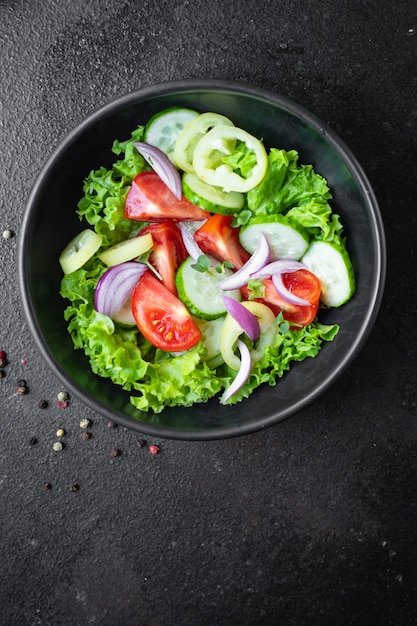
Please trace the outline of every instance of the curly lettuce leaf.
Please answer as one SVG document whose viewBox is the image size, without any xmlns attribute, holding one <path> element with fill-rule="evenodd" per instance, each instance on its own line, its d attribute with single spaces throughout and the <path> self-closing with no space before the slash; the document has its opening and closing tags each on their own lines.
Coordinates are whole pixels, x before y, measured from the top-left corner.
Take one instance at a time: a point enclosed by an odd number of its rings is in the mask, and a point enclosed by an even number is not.
<svg viewBox="0 0 417 626">
<path fill-rule="evenodd" d="M 85 180 L 83 188 L 84 194 L 77 207 L 77 213 L 80 219 L 85 219 L 103 238 L 103 247 L 111 245 L 127 238 L 132 229 L 132 222 L 124 218 L 125 200 L 133 179 L 139 172 L 149 169 L 145 161 L 133 145 L 133 141 L 141 141 L 145 127 L 141 126 L 132 132 L 131 138 L 123 142 L 115 141 L 111 150 L 117 155 L 124 154 L 123 158 L 116 161 L 109 170 L 104 167 L 91 171 Z"/>
<path fill-rule="evenodd" d="M 131 397 L 131 403 L 137 408 L 145 411 L 152 409 L 154 413 L 158 413 L 168 406 L 190 406 L 195 403 L 204 403 L 221 391 L 230 379 L 227 377 L 223 378 L 217 375 L 215 371 L 210 369 L 206 362 L 202 358 L 206 352 L 202 343 L 195 348 L 179 356 L 169 357 L 159 362 L 149 363 L 145 379 L 134 384 L 134 389 L 138 391 L 140 395 Z"/>
<path fill-rule="evenodd" d="M 247 147 L 247 145 L 243 142 L 238 142 L 233 152 L 229 155 L 222 157 L 222 162 L 230 166 L 233 171 L 245 179 L 250 177 L 253 169 L 257 164 L 257 158 L 255 152 Z"/>
<path fill-rule="evenodd" d="M 211 370 L 203 359 L 205 355 L 205 346 L 201 344 L 180 356 L 173 356 L 159 351 L 157 356 L 154 348 L 143 337 L 137 328 L 126 329 L 118 326 L 107 316 L 99 313 L 94 309 L 94 291 L 97 283 L 106 268 L 99 261 L 95 260 L 75 272 L 64 276 L 61 283 L 61 295 L 71 302 L 64 314 L 75 349 L 82 349 L 88 358 L 92 371 L 97 375 L 110 379 L 125 390 L 135 392 L 131 397 L 132 405 L 141 410 L 159 413 L 167 406 L 189 406 L 197 402 L 205 402 L 218 393 L 229 379 L 218 377 L 215 371 Z"/>
<path fill-rule="evenodd" d="M 338 325 L 326 325 L 314 323 L 306 327 L 284 333 L 277 333 L 276 340 L 274 344 L 265 348 L 263 358 L 259 361 L 253 364 L 251 374 L 247 382 L 228 400 L 226 404 L 234 404 L 249 396 L 260 384 L 267 383 L 271 386 L 276 385 L 278 380 L 292 367 L 293 363 L 302 361 L 309 357 L 313 358 L 317 355 L 321 348 L 323 341 L 332 341 L 339 330 Z"/>
<path fill-rule="evenodd" d="M 308 231 L 313 239 L 319 239 L 325 241 L 338 243 L 344 245 L 346 240 L 343 236 L 343 225 L 341 224 L 339 215 L 333 213 L 330 205 L 326 202 L 319 202 L 314 199 L 303 205 L 291 208 L 285 215 L 293 219 L 304 228 Z"/>
<path fill-rule="evenodd" d="M 294 150 L 288 151 L 272 148 L 268 155 L 268 167 L 264 180 L 247 194 L 247 205 L 254 215 L 262 215 L 283 213 L 293 206 L 305 204 L 313 198 L 317 198 L 324 202 L 331 198 L 330 190 L 325 179 L 314 171 L 312 165 L 298 165 L 298 152 Z"/>
</svg>

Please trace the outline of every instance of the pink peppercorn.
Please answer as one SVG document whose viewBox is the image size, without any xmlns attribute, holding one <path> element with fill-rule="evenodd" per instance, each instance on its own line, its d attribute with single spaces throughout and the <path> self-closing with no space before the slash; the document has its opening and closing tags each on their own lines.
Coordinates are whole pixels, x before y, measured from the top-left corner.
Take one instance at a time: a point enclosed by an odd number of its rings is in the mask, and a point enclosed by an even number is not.
<svg viewBox="0 0 417 626">
<path fill-rule="evenodd" d="M 5 360 L 7 355 L 6 356 L 6 352 L 4 350 L 0 350 L 0 360 Z"/>
<path fill-rule="evenodd" d="M 150 445 L 149 448 L 149 452 L 153 455 L 155 455 L 159 453 L 160 449 L 160 447 L 156 445 Z"/>
</svg>

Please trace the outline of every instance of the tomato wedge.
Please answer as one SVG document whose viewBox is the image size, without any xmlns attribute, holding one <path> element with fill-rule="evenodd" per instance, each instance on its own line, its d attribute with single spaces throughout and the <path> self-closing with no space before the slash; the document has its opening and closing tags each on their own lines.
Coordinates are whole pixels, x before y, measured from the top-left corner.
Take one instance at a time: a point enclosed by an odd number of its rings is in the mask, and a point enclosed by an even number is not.
<svg viewBox="0 0 417 626">
<path fill-rule="evenodd" d="M 194 233 L 195 240 L 203 252 L 211 255 L 222 262 L 227 261 L 231 262 L 237 270 L 249 259 L 250 255 L 242 246 L 239 241 L 239 230 L 230 226 L 234 216 L 230 215 L 214 214 Z"/>
<path fill-rule="evenodd" d="M 148 341 L 161 350 L 176 352 L 188 350 L 197 344 L 201 337 L 201 332 L 185 305 L 154 276 L 148 271 L 143 274 L 132 293 L 132 312 L 139 330 Z"/>
<path fill-rule="evenodd" d="M 316 317 L 321 291 L 321 285 L 319 279 L 314 274 L 307 270 L 302 269 L 289 273 L 284 273 L 282 276 L 284 287 L 295 295 L 311 302 L 311 305 L 302 306 L 291 303 L 281 297 L 276 290 L 271 278 L 263 280 L 265 291 L 263 298 L 256 298 L 253 300 L 265 303 L 273 312 L 276 316 L 283 310 L 283 317 L 295 327 L 300 326 L 306 326 L 312 322 Z M 247 286 L 241 289 L 244 299 L 249 299 L 250 292 Z"/>
<path fill-rule="evenodd" d="M 138 237 L 149 233 L 152 235 L 153 243 L 152 251 L 148 259 L 150 264 L 154 267 L 161 277 L 163 283 L 173 294 L 177 295 L 177 291 L 175 283 L 175 275 L 178 268 L 183 261 L 187 258 L 188 254 L 184 245 L 181 233 L 175 222 L 170 221 L 166 222 L 159 222 L 148 225 L 139 232 Z"/>
<path fill-rule="evenodd" d="M 128 193 L 125 206 L 125 217 L 131 220 L 157 222 L 169 220 L 178 221 L 203 220 L 210 216 L 207 212 L 188 201 L 184 196 L 179 201 L 157 174 L 153 171 L 147 171 L 137 174 L 132 183 L 131 188 Z"/>
</svg>

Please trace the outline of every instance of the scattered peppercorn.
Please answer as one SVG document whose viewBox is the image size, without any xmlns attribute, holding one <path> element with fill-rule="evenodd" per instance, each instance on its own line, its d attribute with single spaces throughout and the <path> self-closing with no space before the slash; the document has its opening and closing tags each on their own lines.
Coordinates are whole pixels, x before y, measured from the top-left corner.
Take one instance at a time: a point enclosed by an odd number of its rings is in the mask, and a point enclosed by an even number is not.
<svg viewBox="0 0 417 626">
<path fill-rule="evenodd" d="M 3 369 L 6 365 L 7 363 L 5 358 L 0 358 L 0 368 Z"/>
<path fill-rule="evenodd" d="M 160 447 L 156 445 L 150 445 L 149 448 L 149 452 L 153 455 L 155 455 L 159 453 L 160 451 Z"/>
<path fill-rule="evenodd" d="M 6 374 L 3 369 L 0 369 L 0 379 L 4 377 L 5 377 Z"/>
<path fill-rule="evenodd" d="M 38 401 L 38 407 L 42 409 L 44 409 L 48 407 L 48 401 L 44 399 L 42 399 Z"/>
<path fill-rule="evenodd" d="M 58 403 L 57 403 L 59 408 L 66 408 L 68 406 L 69 402 L 67 401 L 58 401 Z"/>
<path fill-rule="evenodd" d="M 83 432 L 82 435 L 82 439 L 85 440 L 89 440 L 91 437 L 91 433 L 87 432 Z"/>
<path fill-rule="evenodd" d="M 47 482 L 45 483 L 44 484 L 44 489 L 48 491 L 51 490 L 52 486 L 51 483 Z"/>
<path fill-rule="evenodd" d="M 57 398 L 58 402 L 65 402 L 69 400 L 69 395 L 66 391 L 62 391 L 57 394 Z"/>
<path fill-rule="evenodd" d="M 4 350 L 0 350 L 0 359 L 5 360 L 6 360 L 6 356 L 7 356 L 5 351 Z"/>
<path fill-rule="evenodd" d="M 79 486 L 76 484 L 72 484 L 69 489 L 70 489 L 71 492 L 78 492 L 79 490 Z"/>
<path fill-rule="evenodd" d="M 145 439 L 139 439 L 137 442 L 138 447 L 142 448 L 146 446 L 146 442 L 147 443 Z"/>
<path fill-rule="evenodd" d="M 19 386 L 17 390 L 17 393 L 20 395 L 24 395 L 28 393 L 28 388 L 25 386 Z"/>
<path fill-rule="evenodd" d="M 2 235 L 5 240 L 10 239 L 13 235 L 12 231 L 9 229 L 7 229 L 3 231 Z"/>
<path fill-rule="evenodd" d="M 38 441 L 36 437 L 32 437 L 29 442 L 31 447 L 32 446 L 37 445 Z"/>
<path fill-rule="evenodd" d="M 114 449 L 110 451 L 110 456 L 112 457 L 116 457 L 120 456 L 121 452 L 119 449 Z"/>
<path fill-rule="evenodd" d="M 17 381 L 17 385 L 20 387 L 26 387 L 27 383 L 26 384 L 26 380 L 22 379 L 20 379 Z"/>
<path fill-rule="evenodd" d="M 61 428 L 57 430 L 56 435 L 56 436 L 60 438 L 64 436 L 65 434 L 65 433 L 64 429 Z"/>
<path fill-rule="evenodd" d="M 79 425 L 82 429 L 86 429 L 90 427 L 91 426 L 91 422 L 86 418 L 85 418 L 81 420 Z"/>
<path fill-rule="evenodd" d="M 114 422 L 110 420 L 107 422 L 107 426 L 109 429 L 113 429 L 117 428 L 117 424 Z"/>
<path fill-rule="evenodd" d="M 63 449 L 63 445 L 60 441 L 53 443 L 53 447 L 54 451 L 61 451 Z"/>
</svg>

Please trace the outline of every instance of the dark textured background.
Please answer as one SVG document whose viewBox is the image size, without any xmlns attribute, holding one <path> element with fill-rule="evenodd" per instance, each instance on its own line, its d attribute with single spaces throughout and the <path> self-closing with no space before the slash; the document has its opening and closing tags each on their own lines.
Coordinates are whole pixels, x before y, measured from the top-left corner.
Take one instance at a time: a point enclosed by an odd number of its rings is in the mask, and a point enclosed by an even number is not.
<svg viewBox="0 0 417 626">
<path fill-rule="evenodd" d="M 415 254 L 417 163 L 417 6 L 415 1 L 353 0 L 228 2 L 57 0 L 0 0 L 0 142 L 0 227 L 14 231 L 11 240 L 0 237 L 1 285 L 0 348 L 8 352 L 7 376 L 0 381 L 0 620 L 1 626 L 98 626 L 325 625 L 405 625 L 417 623 L 416 412 Z M 360 355 L 339 381 L 315 404 L 277 427 L 238 439 L 201 443 L 149 439 L 139 448 L 137 434 L 122 428 L 109 429 L 105 420 L 73 398 L 66 409 L 57 407 L 56 395 L 62 389 L 37 352 L 23 320 L 18 293 L 16 259 L 20 224 L 28 194 L 43 163 L 62 138 L 91 112 L 128 91 L 158 82 L 193 77 L 207 77 L 249 82 L 285 95 L 310 109 L 342 137 L 362 164 L 378 197 L 387 232 L 388 268 L 385 296 L 375 328 Z M 59 454 L 52 449 L 58 426 L 66 429 L 65 448 Z M 92 439 L 82 441 L 80 419 L 90 418 Z M 18 378 L 26 378 L 29 394 L 17 395 Z M 152 457 L 148 445 L 159 444 L 161 453 Z M 47 409 L 37 408 L 42 397 L 50 401 Z M 115 447 L 122 452 L 116 459 L 109 454 Z"/>
</svg>

